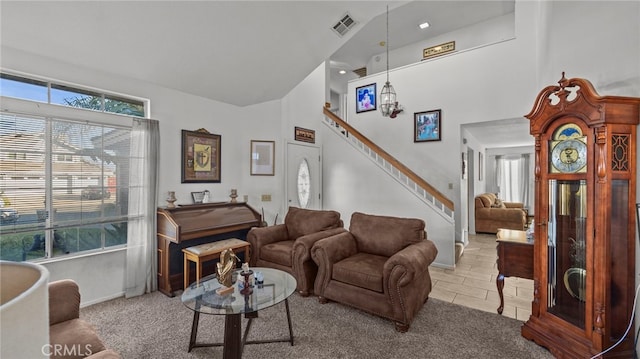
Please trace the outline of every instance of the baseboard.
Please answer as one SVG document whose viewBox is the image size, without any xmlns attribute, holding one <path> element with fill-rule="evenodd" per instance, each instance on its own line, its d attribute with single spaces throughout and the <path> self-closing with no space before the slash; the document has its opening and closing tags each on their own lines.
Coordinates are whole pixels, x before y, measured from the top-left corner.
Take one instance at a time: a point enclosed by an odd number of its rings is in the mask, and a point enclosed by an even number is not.
<svg viewBox="0 0 640 359">
<path fill-rule="evenodd" d="M 80 305 L 81 308 L 96 304 L 110 300 L 122 297 L 126 294 L 125 293 L 124 291 L 122 292 L 113 294 L 113 295 L 108 296 L 100 298 L 90 301 L 86 302 L 82 302 Z"/>
<path fill-rule="evenodd" d="M 464 244 L 459 242 L 456 242 L 455 245 L 455 263 L 458 263 L 458 261 L 461 257 L 463 255 L 464 249 Z"/>
</svg>

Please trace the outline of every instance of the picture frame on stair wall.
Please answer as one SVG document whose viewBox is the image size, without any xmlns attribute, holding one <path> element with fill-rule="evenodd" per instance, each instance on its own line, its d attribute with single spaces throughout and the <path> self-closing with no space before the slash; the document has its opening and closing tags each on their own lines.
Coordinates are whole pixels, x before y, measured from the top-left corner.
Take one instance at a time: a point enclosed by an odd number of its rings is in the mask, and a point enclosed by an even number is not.
<svg viewBox="0 0 640 359">
<path fill-rule="evenodd" d="M 414 142 L 418 142 L 441 141 L 441 109 L 433 110 L 414 113 Z"/>
<path fill-rule="evenodd" d="M 377 109 L 376 92 L 376 83 L 372 83 L 367 85 L 356 88 L 356 113 L 368 112 L 369 111 L 374 111 Z"/>
</svg>

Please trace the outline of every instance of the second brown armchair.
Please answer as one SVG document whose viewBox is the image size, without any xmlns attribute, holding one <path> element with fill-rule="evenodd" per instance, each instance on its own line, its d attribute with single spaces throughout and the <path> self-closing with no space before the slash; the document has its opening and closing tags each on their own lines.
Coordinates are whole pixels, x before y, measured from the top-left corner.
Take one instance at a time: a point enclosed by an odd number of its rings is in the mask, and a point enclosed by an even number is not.
<svg viewBox="0 0 640 359">
<path fill-rule="evenodd" d="M 426 239 L 425 224 L 421 219 L 391 217 L 370 215 L 356 212 L 352 214 L 349 231 L 318 241 L 312 249 L 312 257 L 319 267 L 315 285 L 315 291 L 321 303 L 333 300 L 394 321 L 397 331 L 406 332 L 415 316 L 427 300 L 432 287 L 428 266 L 434 261 L 438 251 L 433 242 Z"/>
<path fill-rule="evenodd" d="M 323 238 L 345 231 L 339 212 L 328 210 L 312 210 L 290 207 L 283 224 L 268 227 L 252 228 L 247 235 L 247 240 L 251 245 L 250 266 L 255 266 L 279 269 L 287 272 L 294 276 L 297 282 L 297 289 L 302 296 L 307 296 L 312 293 L 317 271 L 317 266 L 311 258 L 310 251 L 315 242 Z"/>
</svg>

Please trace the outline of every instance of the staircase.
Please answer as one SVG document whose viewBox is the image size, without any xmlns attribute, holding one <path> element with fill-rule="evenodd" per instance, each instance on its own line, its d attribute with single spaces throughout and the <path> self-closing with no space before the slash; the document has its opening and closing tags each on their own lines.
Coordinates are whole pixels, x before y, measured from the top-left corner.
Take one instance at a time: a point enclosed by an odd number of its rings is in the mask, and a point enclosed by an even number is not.
<svg viewBox="0 0 640 359">
<path fill-rule="evenodd" d="M 403 164 L 374 143 L 328 109 L 323 107 L 325 125 L 363 154 L 393 178 L 405 188 L 430 207 L 445 220 L 453 225 L 454 223 L 454 206 L 453 202 Z"/>
</svg>

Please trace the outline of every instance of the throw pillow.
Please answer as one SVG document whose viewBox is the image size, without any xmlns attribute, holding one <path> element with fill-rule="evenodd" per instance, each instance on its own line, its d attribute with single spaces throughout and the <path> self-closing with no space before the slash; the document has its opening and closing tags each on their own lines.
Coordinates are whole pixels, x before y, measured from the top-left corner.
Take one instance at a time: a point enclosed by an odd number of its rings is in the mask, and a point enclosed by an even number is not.
<svg viewBox="0 0 640 359">
<path fill-rule="evenodd" d="M 494 203 L 490 206 L 493 208 L 506 208 L 506 206 L 503 202 L 503 201 L 497 198 L 496 198 Z"/>
</svg>

